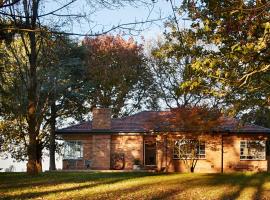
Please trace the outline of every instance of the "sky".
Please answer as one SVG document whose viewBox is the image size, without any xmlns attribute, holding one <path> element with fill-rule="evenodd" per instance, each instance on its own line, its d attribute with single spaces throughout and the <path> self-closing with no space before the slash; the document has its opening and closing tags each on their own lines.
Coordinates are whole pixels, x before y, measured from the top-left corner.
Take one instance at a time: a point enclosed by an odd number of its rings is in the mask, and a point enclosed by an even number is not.
<svg viewBox="0 0 270 200">
<path fill-rule="evenodd" d="M 89 30 L 92 30 L 93 33 L 102 32 L 100 31 L 110 29 L 113 25 L 117 26 L 118 24 L 129 23 L 136 21 L 143 21 L 153 19 L 163 18 L 167 17 L 172 14 L 172 9 L 169 2 L 170 1 L 160 0 L 155 3 L 154 7 L 136 6 L 128 6 L 122 7 L 118 9 L 111 9 L 100 6 L 95 12 L 91 14 L 88 22 L 85 21 L 80 23 L 74 22 L 62 27 L 66 30 L 75 33 L 90 33 Z M 144 30 L 140 32 L 140 34 L 132 32 L 132 34 L 136 34 L 134 37 L 138 42 L 142 42 L 141 38 L 143 37 L 147 41 L 156 38 L 161 35 L 164 30 L 163 24 L 165 20 L 161 20 L 151 24 L 146 24 L 141 28 Z M 0 172 L 3 171 L 11 165 L 15 165 L 15 171 L 26 171 L 26 162 L 17 162 L 9 158 L 5 160 L 1 159 L 0 162 L 0 168 L 4 168 Z M 89 2 L 87 4 L 82 0 L 76 0 L 78 1 L 69 8 L 68 12 L 73 13 L 89 13 L 89 3 L 94 1 L 89 0 L 85 0 Z M 47 3 L 43 5 L 44 12 L 54 10 L 60 6 L 55 3 L 61 1 L 44 1 Z M 44 156 L 43 161 L 43 170 L 49 170 L 49 160 L 48 156 Z M 58 154 L 56 162 L 56 168 L 61 169 L 62 167 L 62 158 Z M 51 21 L 51 19 L 43 19 L 48 23 L 54 24 L 55 20 Z M 179 6 L 181 1 L 182 0 L 175 0 L 175 5 Z M 126 32 L 126 37 L 129 37 L 128 32 Z M 184 28 L 184 22 L 180 25 Z M 78 38 L 82 40 L 82 37 Z M 117 32 L 112 33 L 116 34 Z M 138 26 L 135 28 L 139 28 Z"/>
</svg>

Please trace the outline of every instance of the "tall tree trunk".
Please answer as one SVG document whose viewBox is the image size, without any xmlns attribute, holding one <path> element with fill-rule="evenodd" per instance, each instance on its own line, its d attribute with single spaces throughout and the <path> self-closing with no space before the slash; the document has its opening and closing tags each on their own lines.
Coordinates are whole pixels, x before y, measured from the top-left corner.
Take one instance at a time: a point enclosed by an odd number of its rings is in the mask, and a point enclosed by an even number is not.
<svg viewBox="0 0 270 200">
<path fill-rule="evenodd" d="M 39 130 L 37 112 L 37 41 L 36 32 L 34 31 L 28 33 L 29 40 L 30 44 L 30 51 L 28 56 L 30 68 L 29 66 L 29 73 L 28 96 L 28 106 L 27 111 L 28 131 L 29 137 L 28 154 L 27 173 L 33 175 L 37 174 L 41 168 L 41 154 L 38 153 L 38 147 L 39 143 L 38 140 Z M 23 1 L 26 17 L 26 26 L 32 30 L 36 30 L 36 23 L 38 15 L 38 1 L 32 0 L 32 8 L 27 10 L 28 6 L 29 6 L 27 1 Z"/>
<path fill-rule="evenodd" d="M 51 110 L 50 127 L 50 145 L 49 149 L 50 157 L 50 161 L 49 170 L 56 170 L 55 159 L 55 152 L 56 148 L 55 139 L 56 120 L 56 106 L 54 101 L 51 105 Z"/>
<path fill-rule="evenodd" d="M 38 169 L 37 154 L 37 145 L 36 134 L 34 130 L 33 129 L 33 122 L 30 121 L 28 122 L 29 126 L 28 133 L 29 131 L 29 139 L 28 152 L 27 150 L 28 156 L 27 169 L 27 173 L 31 175 L 34 175 L 38 173 Z"/>
<path fill-rule="evenodd" d="M 36 102 L 37 100 L 36 95 L 37 97 L 36 91 L 37 87 L 36 74 L 36 68 L 33 62 L 30 62 L 30 78 L 29 76 L 30 82 L 28 92 L 28 108 L 27 112 L 28 126 L 29 141 L 28 150 L 28 158 L 27 169 L 27 173 L 33 175 L 38 173 L 40 160 L 38 158 L 37 150 L 38 142 L 37 138 L 39 133 L 39 130 L 37 130 L 37 123 Z"/>
<path fill-rule="evenodd" d="M 42 145 L 40 142 L 40 140 L 37 144 L 37 166 L 38 172 L 42 172 L 42 148 L 43 150 Z"/>
</svg>

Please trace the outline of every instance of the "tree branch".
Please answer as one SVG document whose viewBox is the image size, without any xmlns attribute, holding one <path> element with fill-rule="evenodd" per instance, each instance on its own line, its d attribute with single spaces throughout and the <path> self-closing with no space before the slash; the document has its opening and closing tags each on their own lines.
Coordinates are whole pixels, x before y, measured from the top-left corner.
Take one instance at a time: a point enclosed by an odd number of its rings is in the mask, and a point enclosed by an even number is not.
<svg viewBox="0 0 270 200">
<path fill-rule="evenodd" d="M 73 3 L 77 1 L 78 0 L 73 0 L 68 3 L 60 7 L 55 10 L 49 12 L 45 14 L 40 15 L 37 17 L 44 17 L 50 15 L 52 15 L 66 7 L 67 7 Z"/>
<path fill-rule="evenodd" d="M 78 33 L 59 31 L 54 31 L 46 30 L 39 28 L 35 29 L 19 28 L 11 28 L 13 27 L 7 28 L 3 28 L 0 30 L 12 31 L 19 32 L 23 31 L 24 32 L 41 32 L 61 35 L 80 36 L 90 37 L 93 36 L 98 36 L 103 35 L 118 29 L 130 30 L 134 30 L 134 28 L 127 27 L 129 26 L 141 24 L 151 23 L 162 20 L 167 19 L 165 18 L 160 18 L 158 19 L 154 19 L 150 20 L 133 22 L 120 24 L 116 26 L 112 26 L 112 27 L 106 30 L 100 32 L 94 33 L 89 33 L 91 34 L 85 33 Z"/>
<path fill-rule="evenodd" d="M 4 8 L 7 7 L 12 6 L 19 2 L 21 0 L 14 0 L 13 2 L 6 4 L 8 1 L 6 1 L 8 0 L 4 1 L 1 3 L 0 4 L 0 8 Z"/>
</svg>

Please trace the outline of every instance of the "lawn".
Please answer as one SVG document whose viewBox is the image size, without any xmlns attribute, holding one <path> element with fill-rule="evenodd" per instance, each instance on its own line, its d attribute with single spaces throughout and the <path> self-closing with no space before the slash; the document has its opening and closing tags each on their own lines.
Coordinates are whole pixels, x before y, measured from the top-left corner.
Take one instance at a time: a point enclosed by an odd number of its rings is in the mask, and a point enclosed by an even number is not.
<svg viewBox="0 0 270 200">
<path fill-rule="evenodd" d="M 118 172 L 104 173 L 82 172 L 56 172 L 52 173 L 43 173 L 37 176 L 32 177 L 22 173 L 0 173 L 0 199 L 79 199 L 126 199 L 197 199 L 270 199 L 270 174 L 264 173 L 244 173 L 222 174 L 178 174 L 180 173 L 165 174 L 136 172 L 130 172 L 122 173 Z"/>
</svg>

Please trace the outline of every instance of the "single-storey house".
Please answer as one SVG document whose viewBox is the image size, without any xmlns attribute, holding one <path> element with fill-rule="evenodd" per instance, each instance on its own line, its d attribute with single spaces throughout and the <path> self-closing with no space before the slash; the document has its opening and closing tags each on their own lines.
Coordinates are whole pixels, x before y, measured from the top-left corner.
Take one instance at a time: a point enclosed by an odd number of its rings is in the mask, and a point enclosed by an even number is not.
<svg viewBox="0 0 270 200">
<path fill-rule="evenodd" d="M 183 172 L 188 170 L 185 166 L 183 158 L 183 147 L 185 146 L 184 154 L 187 154 L 185 158 L 189 159 L 188 155 L 193 151 L 188 149 L 182 139 L 189 137 L 198 141 L 196 148 L 196 164 L 194 172 L 214 172 L 255 171 L 269 171 L 268 142 L 268 137 L 270 134 L 270 129 L 251 124 L 239 124 L 238 120 L 230 118 L 226 118 L 218 128 L 212 131 L 208 131 L 204 133 L 196 134 L 189 130 L 179 128 L 163 129 L 162 126 L 157 126 L 151 122 L 158 118 L 161 125 L 163 119 L 173 118 L 174 117 L 171 111 L 145 111 L 129 116 L 115 119 L 111 119 L 111 113 L 110 109 L 98 108 L 93 109 L 93 120 L 85 122 L 65 128 L 57 130 L 57 134 L 61 136 L 65 143 L 63 162 L 63 169 L 98 169 L 102 170 L 111 169 L 132 169 L 134 164 L 140 163 L 142 169 L 149 169 L 172 172 L 176 171 Z"/>
</svg>

